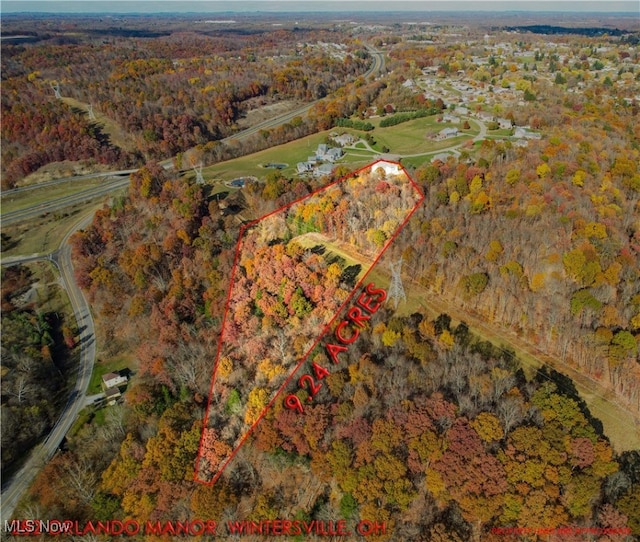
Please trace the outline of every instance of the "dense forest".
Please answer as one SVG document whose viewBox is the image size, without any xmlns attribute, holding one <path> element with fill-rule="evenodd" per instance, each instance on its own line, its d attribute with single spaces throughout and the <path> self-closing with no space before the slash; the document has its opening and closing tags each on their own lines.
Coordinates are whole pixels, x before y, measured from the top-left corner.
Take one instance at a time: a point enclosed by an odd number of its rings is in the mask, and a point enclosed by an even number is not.
<svg viewBox="0 0 640 542">
<path fill-rule="evenodd" d="M 72 354 L 76 345 L 74 326 L 68 322 L 62 312 L 41 310 L 42 303 L 50 300 L 44 299 L 34 291 L 34 279 L 32 271 L 26 266 L 15 266 L 2 269 L 2 333 L 3 337 L 1 374 L 2 378 L 2 476 L 7 476 L 19 466 L 26 453 L 51 429 L 62 406 L 67 399 L 68 390 L 67 381 L 72 374 L 73 364 Z M 47 295 L 54 296 L 58 288 L 51 288 Z"/>
<path fill-rule="evenodd" d="M 421 196 L 404 171 L 389 163 L 378 162 L 372 166 L 338 181 L 309 196 L 266 216 L 243 228 L 236 253 L 220 346 L 205 426 L 203 445 L 198 468 L 200 479 L 209 480 L 254 426 L 281 387 L 349 297 L 361 266 L 349 264 L 326 249 L 323 240 L 345 241 L 374 261 L 418 204 Z M 313 241 L 307 249 L 302 238 Z"/>
<path fill-rule="evenodd" d="M 202 188 L 181 179 L 170 179 L 162 168 L 150 164 L 133 176 L 129 196 L 97 214 L 92 226 L 73 240 L 79 280 L 85 285 L 96 308 L 105 316 L 106 335 L 113 346 L 136 348 L 140 371 L 127 395 L 127 411 L 96 425 L 87 425 L 45 469 L 32 491 L 32 506 L 37 506 L 41 517 L 65 516 L 85 520 L 129 517 L 138 521 L 214 517 L 220 521 L 241 518 L 256 520 L 292 517 L 303 519 L 370 519 L 386 523 L 388 533 L 378 539 L 471 540 L 502 539 L 494 528 L 519 527 L 591 526 L 639 532 L 640 457 L 636 451 L 617 456 L 566 378 L 545 370 L 528 382 L 513 355 L 473 336 L 464 323 L 453 326 L 445 313 L 433 321 L 420 313 L 398 319 L 390 309 L 381 309 L 335 366 L 321 350 L 310 358 L 331 371 L 322 377 L 323 389 L 301 415 L 277 402 L 213 487 L 193 482 L 212 360 L 226 292 L 224 276 L 230 273 L 239 221 L 204 194 Z M 399 241 L 407 248 L 415 229 L 430 223 L 414 215 Z M 71 472 L 75 484 L 65 483 Z M 615 540 L 603 534 L 597 540 Z"/>
<path fill-rule="evenodd" d="M 211 392 L 211 382 L 235 261 L 241 285 L 228 313 L 243 352 L 225 351 L 217 366 L 234 386 L 216 406 L 222 414 L 253 422 L 269 396 L 257 391 L 282 382 L 281 364 L 264 350 L 273 346 L 285 360 L 305 351 L 305 344 L 286 345 L 278 340 L 317 312 L 331 309 L 347 293 L 360 269 L 332 253 L 331 236 L 355 258 L 366 260 L 388 241 L 401 219 L 393 214 L 402 198 L 389 179 L 372 177 L 358 187 L 358 199 L 371 202 L 366 211 L 332 197 L 301 199 L 350 170 L 339 165 L 329 179 L 300 179 L 274 172 L 219 201 L 209 190 L 152 160 L 195 144 L 208 162 L 243 153 L 239 143 L 219 143 L 252 101 L 311 100 L 348 82 L 308 115 L 254 138 L 255 149 L 331 126 L 344 117 L 359 123 L 372 114 L 446 107 L 407 83 L 429 69 L 435 78 L 458 77 L 489 94 L 499 87 L 521 92 L 522 99 L 495 104 L 492 112 L 545 135 L 522 146 L 496 137 L 461 147 L 456 156 L 406 166 L 426 197 L 386 255 L 392 262 L 403 258 L 404 280 L 473 315 L 510 331 L 597 382 L 635 412 L 640 398 L 638 338 L 640 331 L 640 123 L 632 84 L 638 75 L 624 67 L 606 83 L 600 65 L 629 57 L 578 36 L 560 37 L 564 56 L 541 54 L 530 35 L 521 38 L 533 61 L 520 71 L 515 57 L 493 58 L 479 44 L 466 48 L 456 40 L 428 43 L 377 36 L 389 51 L 389 75 L 381 82 L 358 78 L 367 64 L 357 41 L 345 41 L 346 56 L 339 62 L 315 43 L 347 39 L 306 30 L 258 32 L 251 37 L 269 55 L 268 63 L 233 32 L 215 37 L 186 32 L 178 37 L 159 28 L 157 37 L 128 36 L 140 49 L 127 48 L 117 32 L 91 51 L 85 43 L 43 44 L 52 54 L 26 62 L 33 51 L 17 45 L 3 61 L 16 81 L 39 69 L 29 82 L 53 111 L 66 106 L 48 96 L 63 64 L 88 58 L 74 98 L 107 109 L 134 133 L 140 156 L 119 155 L 115 160 L 150 160 L 132 175 L 128 193 L 96 213 L 92 224 L 72 238 L 75 273 L 99 320 L 99 342 L 106 357 L 133 352 L 135 371 L 123 406 L 92 413 L 93 421 L 78 428 L 38 477 L 22 510 L 27 516 L 92 521 L 128 518 L 139 522 L 212 518 L 224 525 L 230 520 L 347 520 L 349 531 L 362 518 L 386 524 L 377 540 L 504 541 L 504 528 L 527 528 L 527 540 L 545 540 L 539 529 L 569 528 L 568 540 L 581 540 L 579 529 L 591 529 L 593 541 L 629 541 L 640 536 L 640 451 L 616 452 L 568 378 L 546 366 L 528 377 L 515 353 L 472 334 L 466 323 L 417 311 L 401 317 L 388 304 L 380 307 L 335 361 L 325 349 L 335 329 L 327 332 L 284 393 L 299 398 L 304 410 L 277 400 L 213 486 L 194 482 L 196 462 Z M 37 353 L 47 352 L 42 316 L 28 311 L 2 319 L 10 331 L 19 319 Z M 204 434 L 211 465 L 227 454 L 237 434 L 223 435 L 217 418 Z M 296 201 L 286 219 L 265 222 L 245 239 L 247 253 L 237 258 L 243 224 Z M 19 409 L 16 393 L 21 358 L 10 355 L 14 377 L 2 404 Z M 10 138 L 3 149 L 14 164 L 36 150 Z M 257 360 L 254 369 L 234 374 L 233 357 L 247 354 Z M 321 386 L 312 394 L 294 385 L 305 371 Z M 7 278 L 18 292 L 25 271 L 12 271 Z M 97 83 L 99 62 L 111 69 L 109 81 Z M 7 109 L 2 111 L 10 123 L 19 110 Z M 213 76 L 222 72 L 231 88 Z M 3 311 L 12 302 L 3 292 Z M 67 57 L 59 66 L 55 52 Z"/>
<path fill-rule="evenodd" d="M 582 38 L 564 38 L 562 62 L 557 54 L 543 55 L 534 43 L 521 45 L 539 60 L 539 76 L 528 76 L 514 70 L 513 56 L 499 62 L 489 56 L 484 67 L 468 60 L 482 51 L 470 48 L 463 57 L 457 44 L 446 47 L 398 45 L 391 54 L 394 71 L 398 77 L 416 75 L 415 66 L 435 67 L 441 76 L 462 69 L 478 88 L 490 90 L 492 85 L 525 83 L 535 102 L 507 102 L 494 106 L 493 112 L 513 120 L 517 126 L 528 126 L 544 131 L 546 137 L 519 147 L 509 140 L 487 139 L 475 148 L 463 148 L 459 157 L 418 166 L 413 177 L 420 181 L 427 196 L 420 223 L 415 223 L 411 245 L 403 252 L 411 277 L 459 305 L 512 329 L 612 389 L 636 411 L 640 394 L 640 362 L 637 337 L 640 329 L 640 191 L 638 105 L 631 97 L 637 75 L 621 66 L 615 88 L 597 73 L 605 62 L 628 58 L 626 50 L 587 48 Z"/>
<path fill-rule="evenodd" d="M 369 64 L 367 51 L 351 39 L 330 30 L 297 30 L 273 29 L 254 31 L 249 45 L 242 30 L 209 34 L 182 28 L 151 39 L 147 36 L 80 33 L 69 43 L 65 41 L 66 30 L 62 22 L 60 29 L 45 25 L 41 32 L 43 38 L 36 44 L 3 44 L 2 67 L 2 164 L 3 186 L 10 187 L 19 179 L 52 162 L 87 160 L 120 167 L 143 163 L 148 159 L 166 159 L 197 145 L 212 147 L 214 142 L 235 133 L 239 118 L 257 106 L 284 100 L 306 102 L 325 97 L 366 71 Z M 112 139 L 100 123 L 89 118 L 89 105 L 100 118 L 106 117 L 128 136 L 122 141 Z M 56 87 L 63 99 L 54 98 Z"/>
</svg>

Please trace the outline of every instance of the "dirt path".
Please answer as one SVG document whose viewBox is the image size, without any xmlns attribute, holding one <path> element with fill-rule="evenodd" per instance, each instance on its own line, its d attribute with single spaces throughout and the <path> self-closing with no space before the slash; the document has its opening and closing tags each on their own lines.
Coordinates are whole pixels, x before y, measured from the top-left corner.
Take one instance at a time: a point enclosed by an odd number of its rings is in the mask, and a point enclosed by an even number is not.
<svg viewBox="0 0 640 542">
<path fill-rule="evenodd" d="M 545 364 L 572 379 L 580 395 L 586 403 L 593 416 L 601 420 L 605 432 L 616 452 L 640 449 L 640 413 L 635 412 L 611 391 L 598 382 L 565 363 L 559 358 L 544 352 L 512 331 L 491 323 L 481 316 L 473 314 L 441 296 L 436 295 L 423 286 L 405 278 L 404 285 L 407 301 L 401 304 L 397 310 L 400 315 L 410 314 L 420 309 L 429 313 L 434 317 L 446 313 L 456 322 L 464 321 L 474 334 L 500 347 L 513 349 L 529 375 Z M 307 244 L 312 242 L 325 245 L 327 249 L 352 261 L 357 261 L 366 269 L 372 263 L 364 256 L 359 254 L 346 244 L 329 241 L 320 234 L 305 234 Z M 367 280 L 372 280 L 381 287 L 387 287 L 390 280 L 389 272 L 381 265 L 376 265 L 368 275 Z"/>
<path fill-rule="evenodd" d="M 523 365 L 530 370 L 538 368 L 545 364 L 572 379 L 580 395 L 584 399 L 592 414 L 602 422 L 605 433 L 610 439 L 613 447 L 619 453 L 626 450 L 640 450 L 640 416 L 620 401 L 613 391 L 607 389 L 598 382 L 568 365 L 558 358 L 542 351 L 511 331 L 489 323 L 483 318 L 472 314 L 433 294 L 424 287 L 411 283 L 407 289 L 407 297 L 418 296 L 423 305 L 435 314 L 447 313 L 456 321 L 465 321 L 473 333 L 497 345 L 512 348 Z"/>
</svg>

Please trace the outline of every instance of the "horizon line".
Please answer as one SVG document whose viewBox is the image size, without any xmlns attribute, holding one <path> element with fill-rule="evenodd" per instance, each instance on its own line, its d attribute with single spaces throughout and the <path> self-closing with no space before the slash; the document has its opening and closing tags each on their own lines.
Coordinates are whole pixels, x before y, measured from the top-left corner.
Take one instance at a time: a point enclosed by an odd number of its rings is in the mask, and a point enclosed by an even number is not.
<svg viewBox="0 0 640 542">
<path fill-rule="evenodd" d="M 603 2 L 595 0 L 561 0 L 557 2 L 546 0 L 492 0 L 484 1 L 462 0 L 438 0 L 431 2 L 416 0 L 402 0 L 394 5 L 392 9 L 385 8 L 382 0 L 348 0 L 344 1 L 332 0 L 323 1 L 313 0 L 306 2 L 298 0 L 236 0 L 231 8 L 230 3 L 217 0 L 212 1 L 198 0 L 183 1 L 169 0 L 139 0 L 132 2 L 124 0 L 108 1 L 104 0 L 90 1 L 68 0 L 2 0 L 1 10 L 2 14 L 80 15 L 85 14 L 129 15 L 164 14 L 188 14 L 229 13 L 240 14 L 263 13 L 368 13 L 393 13 L 412 12 L 429 13 L 466 12 L 495 13 L 532 13 L 621 14 L 640 15 L 640 10 L 637 3 L 631 0 L 619 0 Z"/>
</svg>

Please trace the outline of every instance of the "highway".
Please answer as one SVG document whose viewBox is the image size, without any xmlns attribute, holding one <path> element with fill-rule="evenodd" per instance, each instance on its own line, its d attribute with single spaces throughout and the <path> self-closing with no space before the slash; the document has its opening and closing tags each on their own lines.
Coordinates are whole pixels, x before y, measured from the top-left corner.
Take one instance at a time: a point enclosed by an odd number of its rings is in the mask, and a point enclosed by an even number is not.
<svg viewBox="0 0 640 542">
<path fill-rule="evenodd" d="M 37 189 L 53 186 L 69 182 L 76 182 L 93 179 L 101 177 L 110 177 L 120 175 L 128 175 L 137 169 L 128 169 L 130 170 L 113 171 L 74 176 L 57 179 L 15 188 L 2 191 L 2 197 L 10 197 L 16 194 Z"/>
<path fill-rule="evenodd" d="M 78 337 L 80 348 L 80 361 L 75 385 L 64 408 L 54 426 L 43 442 L 34 449 L 22 468 L 3 485 L 1 497 L 2 505 L 1 511 L 2 521 L 11 517 L 20 497 L 28 488 L 39 471 L 53 456 L 85 404 L 85 396 L 93 369 L 96 352 L 95 330 L 90 308 L 82 292 L 75 282 L 71 257 L 71 247 L 68 241 L 74 232 L 87 226 L 93 218 L 93 211 L 75 223 L 62 241 L 60 246 L 54 253 L 46 255 L 34 255 L 21 258 L 4 259 L 1 265 L 13 265 L 41 260 L 51 260 L 59 270 L 62 283 L 67 292 L 74 314 L 79 332 Z"/>
<path fill-rule="evenodd" d="M 69 239 L 75 231 L 85 228 L 93 218 L 92 211 L 75 223 L 66 235 L 57 250 L 50 254 L 3 258 L 2 265 L 6 266 L 45 260 L 53 261 L 59 271 L 63 285 L 68 294 L 79 332 L 80 361 L 75 385 L 63 410 L 51 431 L 41 444 L 34 448 L 22 468 L 2 485 L 0 519 L 7 520 L 11 518 L 20 498 L 29 487 L 40 470 L 54 455 L 85 404 L 85 399 L 96 356 L 95 330 L 90 308 L 83 293 L 75 282 Z M 129 184 L 129 174 L 137 170 L 122 171 L 65 178 L 2 192 L 3 198 L 25 191 L 49 187 L 67 182 L 79 181 L 97 177 L 105 177 L 105 182 L 98 186 L 67 196 L 8 213 L 2 213 L 1 220 L 3 227 L 32 219 L 44 214 L 61 210 L 75 204 L 108 194 Z M 259 124 L 223 140 L 228 141 L 244 139 L 262 130 L 269 129 L 289 121 L 308 112 L 318 102 L 313 102 Z M 374 61 L 364 76 L 380 73 L 384 66 L 384 55 L 368 47 Z"/>
<path fill-rule="evenodd" d="M 5 213 L 3 213 L 1 218 L 3 227 L 11 225 L 38 217 L 46 213 L 50 213 L 64 209 L 76 204 L 85 202 L 100 196 L 107 195 L 118 189 L 127 187 L 130 181 L 128 174 L 127 177 L 108 181 L 99 186 L 90 188 L 76 193 L 22 209 Z M 63 182 L 68 182 L 68 179 L 64 179 Z"/>
<path fill-rule="evenodd" d="M 58 211 L 78 203 L 82 203 L 97 197 L 109 194 L 118 189 L 126 187 L 129 182 L 129 177 L 136 169 L 125 170 L 62 178 L 41 183 L 7 190 L 2 192 L 2 199 L 8 198 L 19 193 L 37 189 L 43 189 L 65 183 L 81 181 L 104 176 L 104 183 L 99 186 L 86 189 L 74 194 L 22 209 L 1 214 L 1 220 L 4 227 L 35 218 L 44 214 Z M 221 140 L 226 143 L 243 140 L 263 130 L 267 130 L 289 122 L 296 117 L 303 116 L 316 104 L 322 100 L 317 101 L 301 106 L 291 111 L 267 120 Z M 368 46 L 367 47 L 372 59 L 371 67 L 362 76 L 367 77 L 380 74 L 385 66 L 384 54 Z M 162 162 L 165 167 L 171 167 L 172 158 Z"/>
<path fill-rule="evenodd" d="M 288 122 L 296 117 L 300 117 L 305 114 L 310 110 L 318 103 L 322 101 L 321 99 L 299 107 L 294 110 L 257 124 L 250 128 L 221 140 L 223 142 L 239 141 L 263 130 L 267 130 Z M 367 45 L 367 49 L 372 59 L 372 63 L 368 70 L 362 76 L 366 78 L 371 76 L 380 74 L 385 66 L 385 61 L 383 53 Z"/>
</svg>

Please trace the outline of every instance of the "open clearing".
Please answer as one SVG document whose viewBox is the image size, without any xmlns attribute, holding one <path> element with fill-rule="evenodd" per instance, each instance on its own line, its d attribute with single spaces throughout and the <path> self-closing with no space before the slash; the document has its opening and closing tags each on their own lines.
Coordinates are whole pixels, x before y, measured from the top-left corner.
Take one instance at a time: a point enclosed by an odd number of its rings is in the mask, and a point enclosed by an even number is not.
<svg viewBox="0 0 640 542">
<path fill-rule="evenodd" d="M 426 136 L 455 125 L 444 123 L 437 123 L 435 115 L 402 123 L 398 125 L 384 128 L 377 127 L 372 132 L 363 132 L 347 128 L 334 128 L 252 154 L 216 164 L 203 169 L 203 175 L 208 179 L 228 181 L 238 177 L 251 176 L 262 178 L 274 170 L 262 167 L 265 163 L 287 163 L 289 167 L 279 170 L 285 177 L 297 175 L 296 165 L 315 153 L 318 145 L 326 142 L 331 133 L 348 133 L 358 138 L 363 138 L 369 133 L 376 142 L 371 147 L 375 152 L 369 151 L 363 143 L 356 143 L 353 148 L 345 148 L 345 156 L 335 163 L 336 167 L 341 164 L 348 164 L 353 167 L 364 166 L 376 158 L 376 153 L 382 153 L 385 146 L 391 154 L 418 156 L 404 159 L 405 164 L 418 165 L 431 159 L 432 155 L 451 147 L 462 145 L 478 134 L 479 130 L 475 123 L 471 123 L 473 127 L 469 130 L 461 130 L 462 135 L 452 138 L 438 141 Z M 382 119 L 369 119 L 371 123 L 377 126 Z"/>
<path fill-rule="evenodd" d="M 371 133 L 376 141 L 375 149 L 380 151 L 385 145 L 392 154 L 408 155 L 421 154 L 435 152 L 463 142 L 479 134 L 478 129 L 462 130 L 462 124 L 438 123 L 435 116 L 430 116 L 409 121 L 393 126 L 380 128 L 379 124 L 382 119 L 373 119 L 369 121 L 377 127 Z M 436 140 L 432 137 L 445 128 L 458 128 L 460 136 L 442 140 Z"/>
<path fill-rule="evenodd" d="M 2 203 L 2 209 L 3 213 L 8 213 L 32 207 L 58 199 L 64 198 L 101 185 L 107 182 L 103 176 L 98 178 L 88 179 L 81 182 L 67 182 L 56 185 L 36 188 L 23 192 L 19 192 L 3 198 Z"/>
<path fill-rule="evenodd" d="M 528 377 L 532 377 L 537 369 L 546 364 L 571 378 L 581 397 L 586 403 L 592 415 L 602 422 L 605 434 L 609 439 L 616 452 L 640 449 L 640 425 L 632 412 L 616 402 L 615 395 L 557 359 L 540 352 L 532 345 L 514 333 L 489 324 L 484 318 L 470 314 L 456 307 L 449 301 L 437 296 L 421 285 L 409 280 L 405 276 L 404 285 L 407 300 L 398 307 L 397 315 L 406 316 L 418 310 L 428 313 L 434 318 L 441 314 L 445 313 L 451 316 L 453 326 L 464 320 L 472 332 L 481 339 L 489 341 L 499 348 L 508 348 L 513 349 Z M 360 263 L 365 268 L 369 268 L 370 260 L 354 252 L 350 246 L 329 242 L 317 243 L 313 244 L 323 244 L 327 250 L 345 258 L 349 264 Z M 380 287 L 388 289 L 390 281 L 389 271 L 384 267 L 384 259 L 370 271 L 367 279 L 372 280 Z M 303 243 L 310 244 L 313 238 L 307 238 Z"/>
<path fill-rule="evenodd" d="M 57 212 L 18 224 L 2 228 L 3 234 L 9 236 L 8 246 L 3 252 L 3 257 L 36 254 L 46 254 L 58 249 L 63 238 L 78 220 L 92 210 L 96 210 L 102 207 L 107 198 L 101 196 L 96 200 L 74 206 L 64 211 Z"/>
<path fill-rule="evenodd" d="M 136 143 L 131 136 L 127 134 L 117 122 L 110 118 L 102 114 L 94 108 L 94 114 L 97 119 L 93 122 L 101 128 L 104 134 L 108 135 L 112 144 L 129 152 L 136 152 Z M 89 104 L 80 101 L 69 97 L 64 97 L 60 99 L 72 108 L 76 108 L 88 113 Z"/>
</svg>

